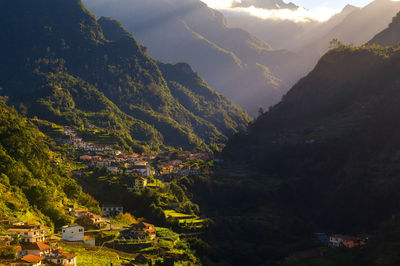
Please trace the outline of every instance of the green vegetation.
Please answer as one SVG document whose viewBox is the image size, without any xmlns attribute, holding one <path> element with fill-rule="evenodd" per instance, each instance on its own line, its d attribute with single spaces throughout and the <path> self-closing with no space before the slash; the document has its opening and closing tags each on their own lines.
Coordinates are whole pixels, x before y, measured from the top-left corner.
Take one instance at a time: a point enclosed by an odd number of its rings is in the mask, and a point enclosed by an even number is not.
<svg viewBox="0 0 400 266">
<path fill-rule="evenodd" d="M 129 213 L 120 213 L 110 222 L 114 225 L 116 225 L 122 227 L 128 227 L 132 224 L 137 222 L 137 220 Z"/>
<path fill-rule="evenodd" d="M 1 15 L 0 23 L 8 29 L 1 34 L 0 41 L 6 43 L 0 54 L 3 59 L 0 63 L 0 85 L 3 89 L 2 94 L 10 97 L 10 103 L 16 106 L 30 117 L 36 116 L 40 119 L 50 121 L 56 124 L 74 126 L 86 135 L 101 135 L 100 141 L 104 143 L 112 143 L 122 149 L 128 150 L 159 149 L 162 145 L 204 150 L 219 149 L 229 135 L 244 129 L 250 119 L 245 112 L 215 92 L 189 68 L 190 72 L 170 65 L 162 65 L 164 73 L 174 72 L 173 81 L 169 79 L 168 74 L 164 76 L 156 62 L 147 54 L 146 49 L 124 30 L 119 22 L 105 18 L 98 21 L 83 5 L 80 1 L 58 0 L 41 0 L 34 3 L 26 0 L 19 3 L 0 3 Z M 176 86 L 189 98 L 189 102 L 174 94 Z M 181 80 L 176 80 L 175 75 L 182 75 Z M 17 16 L 22 19 L 15 22 Z"/>
<path fill-rule="evenodd" d="M 175 181 L 170 184 L 163 184 L 159 181 L 159 186 L 151 186 L 140 192 L 134 192 L 129 189 L 137 176 L 133 175 L 121 175 L 109 174 L 103 169 L 97 169 L 84 175 L 77 180 L 86 187 L 88 193 L 92 195 L 101 202 L 106 203 L 112 198 L 114 202 L 119 202 L 125 206 L 125 211 L 131 213 L 136 217 L 143 217 L 149 220 L 153 223 L 161 226 L 172 225 L 175 223 L 173 219 L 169 221 L 166 216 L 163 209 L 168 209 L 171 204 L 176 203 L 177 205 L 175 209 L 178 211 L 183 211 L 195 217 L 199 212 L 199 207 L 191 201 L 187 194 L 187 190 L 183 188 Z M 126 223 L 125 218 L 119 217 L 116 222 Z M 149 180 L 155 183 L 155 180 Z"/>
<path fill-rule="evenodd" d="M 6 106 L 4 102 L 0 101 L 0 206 L 0 214 L 9 218 L 27 222 L 42 223 L 49 225 L 61 226 L 67 223 L 69 219 L 63 206 L 70 204 L 75 204 L 86 207 L 95 212 L 100 212 L 97 202 L 87 194 L 83 193 L 81 187 L 65 172 L 61 168 L 56 166 L 53 159 L 58 156 L 48 148 L 46 137 L 30 122 L 26 119 L 19 116 L 15 110 Z"/>
<path fill-rule="evenodd" d="M 104 248 L 96 247 L 90 247 L 79 244 L 64 243 L 61 246 L 64 252 L 71 253 L 77 255 L 77 265 L 81 266 L 92 265 L 108 265 L 111 263 L 114 265 L 120 265 L 123 263 L 128 263 L 134 259 L 134 255 L 127 254 L 125 253 L 123 254 L 119 252 Z"/>
</svg>

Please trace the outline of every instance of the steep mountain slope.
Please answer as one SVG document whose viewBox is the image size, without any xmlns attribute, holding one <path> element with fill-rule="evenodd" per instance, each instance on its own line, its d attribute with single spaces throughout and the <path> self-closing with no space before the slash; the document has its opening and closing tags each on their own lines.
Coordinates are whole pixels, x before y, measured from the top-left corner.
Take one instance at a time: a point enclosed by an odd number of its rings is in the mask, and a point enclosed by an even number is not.
<svg viewBox="0 0 400 266">
<path fill-rule="evenodd" d="M 400 13 L 398 13 L 392 20 L 392 21 L 389 25 L 389 27 L 376 35 L 373 39 L 368 42 L 370 44 L 377 44 L 383 46 L 396 46 L 399 44 L 400 40 Z"/>
<path fill-rule="evenodd" d="M 385 29 L 391 21 L 394 16 L 400 11 L 400 2 L 388 0 L 375 0 L 363 8 L 350 13 L 344 20 L 319 40 L 317 42 L 315 47 L 320 56 L 324 54 L 328 49 L 330 41 L 335 38 L 346 44 L 362 45 L 370 40 L 379 32 Z"/>
<path fill-rule="evenodd" d="M 121 137 L 121 141 L 126 147 L 137 143 L 157 146 L 163 143 L 167 145 L 189 147 L 208 147 L 222 142 L 226 137 L 207 119 L 212 115 L 208 114 L 203 117 L 195 115 L 189 110 L 181 105 L 173 96 L 156 62 L 146 54 L 145 48 L 115 22 L 101 23 L 110 41 L 103 34 L 103 30 L 95 18 L 83 5 L 79 0 L 70 1 L 62 0 L 53 1 L 43 0 L 34 2 L 21 0 L 1 3 L 1 22 L 6 28 L 0 38 L 5 45 L 1 52 L 4 59 L 0 64 L 2 78 L 0 86 L 4 87 L 3 94 L 10 96 L 10 101 L 17 106 L 22 103 L 26 106 L 30 115 L 35 115 L 62 124 L 72 124 L 78 126 L 94 125 L 108 130 Z M 216 125 L 226 132 L 234 132 L 243 128 L 248 123 L 248 117 L 242 110 L 225 101 L 222 105 L 221 111 L 230 125 L 238 127 L 228 129 L 220 125 Z M 119 31 L 110 32 L 116 24 Z M 21 4 L 26 8 L 20 9 Z"/>
<path fill-rule="evenodd" d="M 398 72 L 400 68 L 400 54 L 398 49 L 365 47 L 353 48 L 341 46 L 325 55 L 312 72 L 293 87 L 281 102 L 250 126 L 247 135 L 239 135 L 232 139 L 225 152 L 227 156 L 237 162 L 245 162 L 268 176 L 276 176 L 288 183 L 282 190 L 287 207 L 300 217 L 307 220 L 311 220 L 323 230 L 345 232 L 361 232 L 365 230 L 374 230 L 379 223 L 399 212 L 399 196 L 397 192 L 400 186 L 398 170 L 398 152 L 400 145 L 398 120 L 400 109 L 398 104 L 400 100 Z"/>
<path fill-rule="evenodd" d="M 9 219 L 16 219 L 27 222 L 38 222 L 59 226 L 63 225 L 69 221 L 66 215 L 67 211 L 64 207 L 70 204 L 75 204 L 88 207 L 95 211 L 100 211 L 97 203 L 89 196 L 83 193 L 81 187 L 64 171 L 60 167 L 56 165 L 55 154 L 51 152 L 48 146 L 44 135 L 30 122 L 26 119 L 19 116 L 15 110 L 6 106 L 2 97 L 0 103 L 0 217 L 6 216 Z"/>
<path fill-rule="evenodd" d="M 226 26 L 223 14 L 209 8 L 199 0 L 184 1 L 180 0 L 167 1 L 163 0 L 155 0 L 143 1 L 135 0 L 123 1 L 119 0 L 103 1 L 85 0 L 86 5 L 98 16 L 109 16 L 121 20 L 128 30 L 149 48 L 150 54 L 159 60 L 174 63 L 178 61 L 184 61 L 190 63 L 211 86 L 246 109 L 252 114 L 256 114 L 258 107 L 276 102 L 283 93 L 280 89 L 284 84 L 284 79 L 282 67 L 286 65 L 294 55 L 286 51 L 280 51 L 272 50 L 268 44 L 260 40 L 243 30 L 230 28 Z"/>
</svg>

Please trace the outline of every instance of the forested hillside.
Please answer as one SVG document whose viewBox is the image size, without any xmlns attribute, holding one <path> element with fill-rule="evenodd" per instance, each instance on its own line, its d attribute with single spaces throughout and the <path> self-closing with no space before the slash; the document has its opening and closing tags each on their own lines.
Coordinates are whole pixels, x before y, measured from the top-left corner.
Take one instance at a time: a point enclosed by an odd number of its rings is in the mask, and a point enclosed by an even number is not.
<svg viewBox="0 0 400 266">
<path fill-rule="evenodd" d="M 264 107 L 277 103 L 287 86 L 286 77 L 286 70 L 290 69 L 290 63 L 295 58 L 294 54 L 284 50 L 275 50 L 267 43 L 239 28 L 231 28 L 227 26 L 224 16 L 218 11 L 210 8 L 199 0 L 176 0 L 172 1 L 160 0 L 131 0 L 125 1 L 117 0 L 107 1 L 83 0 L 88 7 L 96 16 L 108 16 L 121 20 L 128 30 L 133 34 L 144 44 L 149 47 L 149 53 L 157 59 L 168 63 L 187 62 L 216 90 L 242 107 L 252 115 L 256 115 L 260 106 Z"/>
<path fill-rule="evenodd" d="M 399 49 L 366 46 L 358 48 L 347 47 L 339 44 L 338 48 L 325 55 L 310 74 L 295 85 L 282 101 L 250 126 L 247 135 L 239 135 L 232 139 L 226 150 L 226 155 L 234 160 L 243 161 L 267 175 L 276 176 L 288 182 L 286 189 L 288 207 L 304 211 L 298 214 L 305 218 L 312 218 L 322 228 L 331 230 L 352 231 L 373 230 L 380 222 L 399 212 L 399 200 L 397 192 L 399 188 L 398 168 L 399 130 L 397 120 L 400 111 L 398 103 L 400 98 L 398 91 Z"/>
<path fill-rule="evenodd" d="M 33 223 L 44 223 L 50 226 L 54 225 L 58 227 L 67 223 L 70 219 L 64 206 L 74 205 L 88 208 L 96 212 L 100 211 L 97 202 L 87 194 L 83 193 L 81 188 L 57 163 L 58 155 L 52 152 L 48 146 L 48 139 L 28 120 L 22 117 L 13 109 L 5 105 L 3 97 L 0 101 L 0 217 Z"/>
<path fill-rule="evenodd" d="M 95 18 L 83 5 L 79 0 L 34 1 L 19 0 L 0 3 L 1 15 L 0 21 L 5 29 L 0 38 L 5 47 L 0 52 L 3 59 L 0 64 L 2 94 L 10 97 L 10 103 L 27 112 L 28 116 L 34 116 L 60 124 L 76 126 L 82 128 L 93 126 L 107 130 L 119 140 L 121 146 L 127 148 L 139 145 L 153 147 L 164 145 L 206 149 L 215 148 L 226 140 L 228 134 L 244 129 L 249 120 L 247 114 L 217 93 L 223 118 L 219 119 L 207 111 L 194 113 L 197 109 L 191 110 L 183 106 L 173 95 L 156 62 L 147 54 L 146 49 L 128 33 L 102 34 L 115 25 L 122 31 L 119 22 L 103 21 L 102 28 Z M 202 79 L 198 77 L 194 86 L 207 86 Z M 194 89 L 187 84 L 183 87 L 190 92 Z M 219 120 L 219 124 L 212 123 Z"/>
</svg>

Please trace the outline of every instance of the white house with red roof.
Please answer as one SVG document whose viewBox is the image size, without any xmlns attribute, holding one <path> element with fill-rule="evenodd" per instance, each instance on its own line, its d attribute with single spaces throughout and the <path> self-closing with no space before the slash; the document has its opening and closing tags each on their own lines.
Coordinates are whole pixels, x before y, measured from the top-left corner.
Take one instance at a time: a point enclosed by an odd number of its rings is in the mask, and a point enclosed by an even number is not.
<svg viewBox="0 0 400 266">
<path fill-rule="evenodd" d="M 18 257 L 23 257 L 27 255 L 34 255 L 40 257 L 44 257 L 50 254 L 52 250 L 52 248 L 48 245 L 42 242 L 36 242 L 34 243 L 26 243 L 21 245 L 18 251 Z"/>
<path fill-rule="evenodd" d="M 38 225 L 24 225 L 20 226 L 16 226 L 12 228 L 8 229 L 12 234 L 13 235 L 19 234 L 21 239 L 20 242 L 23 243 L 29 243 L 42 242 L 46 240 L 48 236 L 47 232 L 48 228 L 44 226 Z"/>
<path fill-rule="evenodd" d="M 66 265 L 75 266 L 77 265 L 77 259 L 76 255 L 63 252 L 62 250 L 57 250 L 49 256 L 46 257 L 46 261 L 50 262 L 53 265 L 63 265 L 68 266 Z"/>
</svg>

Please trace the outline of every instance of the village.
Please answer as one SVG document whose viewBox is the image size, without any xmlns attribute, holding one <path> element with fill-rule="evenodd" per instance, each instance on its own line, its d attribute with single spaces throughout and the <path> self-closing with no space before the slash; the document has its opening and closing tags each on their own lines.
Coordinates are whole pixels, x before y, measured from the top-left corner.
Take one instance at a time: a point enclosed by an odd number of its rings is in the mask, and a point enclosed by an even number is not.
<svg viewBox="0 0 400 266">
<path fill-rule="evenodd" d="M 180 202 L 172 202 L 166 205 L 163 210 L 167 218 L 175 219 L 180 227 L 181 233 L 176 233 L 169 229 L 158 227 L 143 219 L 136 219 L 126 210 L 128 206 L 124 206 L 118 202 L 101 204 L 101 215 L 92 212 L 75 205 L 65 205 L 65 210 L 71 218 L 71 223 L 52 230 L 44 225 L 24 223 L 18 221 L 6 219 L 1 223 L 7 232 L 0 233 L 0 246 L 9 247 L 10 258 L 0 262 L 0 264 L 17 266 L 22 265 L 113 265 L 93 261 L 87 264 L 87 258 L 83 258 L 73 252 L 76 246 L 82 249 L 94 249 L 94 253 L 109 249 L 124 253 L 127 257 L 126 262 L 117 265 L 154 265 L 156 260 L 161 254 L 163 262 L 158 261 L 158 265 L 173 265 L 178 261 L 192 261 L 195 259 L 184 253 L 176 251 L 175 246 L 183 236 L 201 235 L 207 219 L 191 213 L 180 213 L 177 208 Z M 126 189 L 132 193 L 140 193 L 147 189 L 154 190 L 167 186 L 177 179 L 184 177 L 200 175 L 208 171 L 207 165 L 221 162 L 207 153 L 194 153 L 182 151 L 167 151 L 156 153 L 125 153 L 109 145 L 94 144 L 79 137 L 77 131 L 71 127 L 65 126 L 62 131 L 62 136 L 55 141 L 61 144 L 66 145 L 74 150 L 73 155 L 80 167 L 70 173 L 79 177 L 98 169 L 112 176 L 123 176 L 130 180 Z M 323 245 L 335 248 L 353 248 L 365 245 L 367 240 L 363 238 L 343 235 L 328 235 L 324 233 L 315 233 L 313 237 L 317 245 Z M 80 260 L 84 259 L 85 263 Z"/>
<path fill-rule="evenodd" d="M 95 248 L 100 250 L 112 247 L 116 249 L 125 251 L 129 254 L 128 263 L 119 265 L 152 265 L 157 256 L 140 252 L 140 250 L 151 248 L 158 250 L 157 255 L 162 254 L 164 265 L 172 265 L 177 261 L 192 260 L 187 255 L 170 251 L 178 243 L 181 236 L 165 228 L 159 228 L 144 219 L 136 219 L 129 213 L 125 211 L 125 207 L 118 203 L 101 204 L 101 216 L 75 205 L 65 205 L 65 210 L 71 218 L 72 222 L 54 230 L 42 225 L 25 223 L 5 218 L 1 226 L 7 230 L 0 234 L 0 246 L 9 248 L 9 259 L 0 261 L 0 265 L 11 265 L 15 266 L 24 265 L 86 265 L 80 261 L 79 255 L 63 249 L 71 250 L 71 246 L 78 245 L 86 249 Z M 200 175 L 204 170 L 198 162 L 212 161 L 212 155 L 205 153 L 177 152 L 143 153 L 126 153 L 116 149 L 111 145 L 94 144 L 79 137 L 77 131 L 72 127 L 64 126 L 59 137 L 55 138 L 56 144 L 66 145 L 74 150 L 73 156 L 78 164 L 83 165 L 70 173 L 78 177 L 97 168 L 111 175 L 120 175 L 129 176 L 131 181 L 127 189 L 133 193 L 139 193 L 144 190 L 154 188 L 154 183 L 168 184 L 176 178 L 187 176 Z M 191 224 L 191 233 L 196 235 L 204 219 L 192 214 L 179 213 L 170 208 L 165 211 L 165 217 L 173 217 L 182 225 Z M 91 265 L 103 265 L 94 261 Z M 124 220 L 122 225 L 120 219 Z"/>
<path fill-rule="evenodd" d="M 62 133 L 64 139 L 59 138 L 57 142 L 66 143 L 72 146 L 76 150 L 79 155 L 79 160 L 89 168 L 105 168 L 109 173 L 124 174 L 130 174 L 140 176 L 139 180 L 132 187 L 132 189 L 143 189 L 147 184 L 147 177 L 151 176 L 166 182 L 170 181 L 172 176 L 180 176 L 197 175 L 202 174 L 202 169 L 198 166 L 193 166 L 188 162 L 196 160 L 207 161 L 212 159 L 211 155 L 207 153 L 200 153 L 182 152 L 176 156 L 173 152 L 147 153 L 138 154 L 136 153 L 127 154 L 108 145 L 101 145 L 88 142 L 77 136 L 77 131 L 68 126 L 64 126 Z"/>
<path fill-rule="evenodd" d="M 75 217 L 75 223 L 63 226 L 58 232 L 52 232 L 50 228 L 40 225 L 28 224 L 16 221 L 2 220 L 3 225 L 7 230 L 7 234 L 0 235 L 0 246 L 5 247 L 9 247 L 8 251 L 10 259 L 4 259 L 0 260 L 0 265 L 9 265 L 13 266 L 28 265 L 64 265 L 68 266 L 85 265 L 85 263 L 79 262 L 79 257 L 78 255 L 63 251 L 63 247 L 78 245 L 89 248 L 99 246 L 97 251 L 103 247 L 105 243 L 96 243 L 95 235 L 102 231 L 113 232 L 119 232 L 117 242 L 124 242 L 128 241 L 140 244 L 148 244 L 151 246 L 156 245 L 159 239 L 156 228 L 151 224 L 144 222 L 138 221 L 124 228 L 114 226 L 110 223 L 108 218 L 114 217 L 118 214 L 123 213 L 123 209 L 118 207 L 103 207 L 103 211 L 107 217 L 102 217 L 85 210 L 71 210 L 70 215 Z M 132 254 L 130 263 L 118 265 L 152 265 L 152 256 L 144 254 Z M 164 265 L 169 265 L 175 261 L 181 260 L 181 256 L 173 253 L 168 254 L 168 251 L 164 251 Z M 93 265 L 105 265 L 94 261 Z"/>
</svg>

